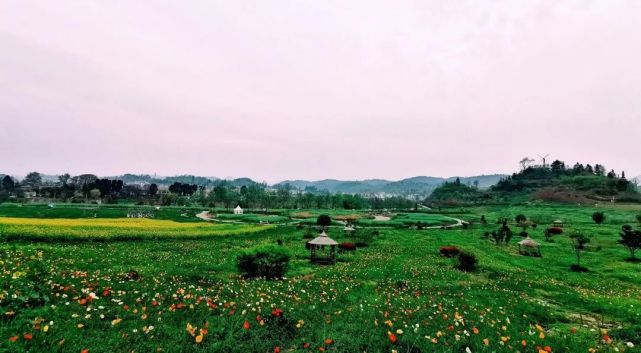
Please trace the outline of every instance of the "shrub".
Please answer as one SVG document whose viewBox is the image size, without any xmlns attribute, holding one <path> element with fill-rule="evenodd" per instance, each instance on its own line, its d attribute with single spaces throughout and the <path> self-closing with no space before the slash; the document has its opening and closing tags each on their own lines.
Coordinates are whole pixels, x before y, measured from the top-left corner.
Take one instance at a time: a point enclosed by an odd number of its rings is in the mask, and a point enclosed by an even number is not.
<svg viewBox="0 0 641 353">
<path fill-rule="evenodd" d="M 339 249 L 343 250 L 344 251 L 355 251 L 356 249 L 356 244 L 349 242 L 343 242 L 338 245 Z"/>
<path fill-rule="evenodd" d="M 528 232 L 524 231 L 523 231 L 519 233 L 519 236 L 523 237 L 527 237 L 528 236 Z"/>
<path fill-rule="evenodd" d="M 527 219 L 527 217 L 526 216 L 522 214 L 518 214 L 515 218 L 516 223 L 519 224 L 524 223 Z"/>
<path fill-rule="evenodd" d="M 237 258 L 237 266 L 239 270 L 245 278 L 262 277 L 269 279 L 273 279 L 282 278 L 287 270 L 290 258 L 289 252 L 283 247 L 272 245 L 264 245 L 248 249 L 240 253 Z"/>
<path fill-rule="evenodd" d="M 474 254 L 467 252 L 460 252 L 458 256 L 458 263 L 457 267 L 459 270 L 468 272 L 475 271 L 477 268 L 477 264 L 478 262 L 476 257 Z"/>
<path fill-rule="evenodd" d="M 454 257 L 460 254 L 460 250 L 458 247 L 454 246 L 442 246 L 439 251 L 441 255 L 442 256 L 447 257 L 449 258 Z"/>
<path fill-rule="evenodd" d="M 603 212 L 594 212 L 592 216 L 593 221 L 597 224 L 599 225 L 603 223 L 604 222 L 606 218 Z"/>
<path fill-rule="evenodd" d="M 551 227 L 547 229 L 548 232 L 553 235 L 558 235 L 563 234 L 563 228 L 557 227 Z"/>
<path fill-rule="evenodd" d="M 623 231 L 626 232 L 632 231 L 632 227 L 631 226 L 626 224 L 627 225 L 623 225 L 622 228 Z"/>
</svg>

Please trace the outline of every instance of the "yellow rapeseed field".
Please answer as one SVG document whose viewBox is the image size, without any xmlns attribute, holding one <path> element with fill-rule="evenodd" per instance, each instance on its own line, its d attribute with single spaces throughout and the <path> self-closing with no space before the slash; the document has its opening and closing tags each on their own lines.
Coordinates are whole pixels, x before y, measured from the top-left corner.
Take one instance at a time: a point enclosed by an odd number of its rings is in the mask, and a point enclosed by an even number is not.
<svg viewBox="0 0 641 353">
<path fill-rule="evenodd" d="M 110 219 L 106 218 L 86 219 L 44 219 L 0 217 L 0 236 L 4 238 L 8 237 L 13 239 L 26 238 L 89 238 L 127 238 L 191 237 L 244 234 L 260 231 L 270 228 L 270 226 L 227 224 L 216 224 L 201 222 L 188 222 L 184 223 L 167 220 L 137 219 L 121 218 Z"/>
</svg>

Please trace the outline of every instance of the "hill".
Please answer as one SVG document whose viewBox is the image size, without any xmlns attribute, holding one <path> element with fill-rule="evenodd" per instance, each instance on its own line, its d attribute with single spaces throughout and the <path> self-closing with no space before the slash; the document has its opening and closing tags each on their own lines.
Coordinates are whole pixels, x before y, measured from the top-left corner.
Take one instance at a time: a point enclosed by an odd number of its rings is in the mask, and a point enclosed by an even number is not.
<svg viewBox="0 0 641 353">
<path fill-rule="evenodd" d="M 365 194 L 384 194 L 406 196 L 427 196 L 436 188 L 446 182 L 453 182 L 457 177 L 444 178 L 440 177 L 422 176 L 417 176 L 396 181 L 392 181 L 381 179 L 375 179 L 344 181 L 333 179 L 328 179 L 316 181 L 296 180 L 289 180 L 278 183 L 273 186 L 276 188 L 284 188 L 288 187 L 301 190 L 314 191 L 324 191 L 334 193 Z M 462 184 L 476 185 L 478 188 L 485 189 L 495 184 L 506 175 L 495 174 L 493 175 L 484 175 L 458 178 Z"/>
</svg>

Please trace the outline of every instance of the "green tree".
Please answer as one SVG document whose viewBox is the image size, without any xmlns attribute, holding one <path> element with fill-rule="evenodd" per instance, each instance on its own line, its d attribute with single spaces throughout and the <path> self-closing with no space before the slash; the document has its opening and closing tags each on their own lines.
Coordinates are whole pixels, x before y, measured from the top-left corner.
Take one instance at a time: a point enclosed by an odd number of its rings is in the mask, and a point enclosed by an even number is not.
<svg viewBox="0 0 641 353">
<path fill-rule="evenodd" d="M 329 215 L 323 214 L 317 217 L 317 225 L 321 226 L 324 230 L 325 229 L 331 224 L 331 219 Z"/>
<path fill-rule="evenodd" d="M 620 234 L 621 239 L 618 240 L 618 243 L 624 246 L 630 253 L 630 260 L 636 260 L 635 253 L 637 250 L 641 249 L 641 231 L 628 229 L 624 229 Z"/>
<path fill-rule="evenodd" d="M 42 184 L 42 177 L 40 173 L 36 172 L 30 172 L 24 179 L 22 182 L 22 186 L 23 185 L 31 190 L 37 190 Z"/>
<path fill-rule="evenodd" d="M 152 196 L 152 197 L 156 195 L 158 191 L 158 187 L 157 184 L 153 183 L 149 186 L 149 190 L 148 191 L 150 196 Z"/>
<path fill-rule="evenodd" d="M 15 188 L 15 183 L 13 179 L 8 175 L 5 175 L 3 179 L 2 180 L 2 185 L 1 183 L 2 189 L 3 189 L 8 192 L 12 192 Z"/>
<path fill-rule="evenodd" d="M 570 237 L 574 251 L 575 250 L 577 261 L 576 265 L 573 265 L 572 268 L 574 271 L 581 272 L 585 271 L 587 269 L 580 265 L 581 253 L 585 248 L 585 245 L 590 242 L 590 238 L 581 233 L 573 233 Z"/>
<path fill-rule="evenodd" d="M 58 176 L 58 179 L 61 185 L 64 186 L 67 184 L 71 177 L 70 174 L 66 173 L 63 174 Z"/>
</svg>

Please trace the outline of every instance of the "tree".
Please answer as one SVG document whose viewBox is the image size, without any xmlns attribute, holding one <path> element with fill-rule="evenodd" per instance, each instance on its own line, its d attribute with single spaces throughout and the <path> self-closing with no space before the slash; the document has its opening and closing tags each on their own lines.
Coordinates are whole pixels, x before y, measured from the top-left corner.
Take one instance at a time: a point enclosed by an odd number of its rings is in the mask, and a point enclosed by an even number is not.
<svg viewBox="0 0 641 353">
<path fill-rule="evenodd" d="M 552 162 L 551 167 L 552 172 L 558 175 L 564 171 L 565 171 L 566 167 L 565 168 L 565 163 L 559 160 L 554 160 L 556 161 Z"/>
<path fill-rule="evenodd" d="M 589 164 L 587 164 L 585 168 L 585 172 L 589 174 L 594 174 L 594 170 L 592 166 Z"/>
<path fill-rule="evenodd" d="M 527 219 L 527 217 L 526 216 L 522 214 L 518 214 L 515 218 L 516 223 L 519 224 L 524 223 Z"/>
<path fill-rule="evenodd" d="M 150 196 L 154 196 L 156 195 L 158 191 L 158 187 L 157 184 L 153 183 L 149 186 L 149 190 L 148 191 Z"/>
<path fill-rule="evenodd" d="M 501 223 L 502 223 L 502 225 L 497 231 L 493 231 L 491 234 L 496 244 L 496 245 L 500 245 L 502 243 L 508 244 L 511 239 L 513 235 L 513 233 L 507 224 L 508 220 L 507 219 L 503 219 Z"/>
<path fill-rule="evenodd" d="M 594 171 L 596 175 L 601 176 L 605 176 L 606 170 L 604 166 L 600 164 L 595 164 Z"/>
<path fill-rule="evenodd" d="M 573 271 L 578 272 L 584 272 L 588 270 L 580 265 L 581 252 L 585 249 L 585 245 L 590 242 L 590 238 L 581 233 L 575 233 L 569 236 L 571 240 L 573 248 L 575 251 L 577 259 L 577 263 L 571 267 Z"/>
<path fill-rule="evenodd" d="M 61 185 L 64 186 L 65 186 L 71 177 L 70 174 L 66 173 L 63 174 L 58 176 L 58 179 Z"/>
<path fill-rule="evenodd" d="M 594 212 L 592 216 L 593 221 L 597 224 L 600 225 L 603 223 L 606 218 L 603 212 L 597 212 Z"/>
<path fill-rule="evenodd" d="M 624 246 L 630 252 L 630 256 L 629 260 L 636 261 L 635 252 L 641 248 L 641 231 L 636 230 L 632 230 L 628 228 L 624 228 L 620 234 L 621 239 L 618 240 L 618 243 Z"/>
<path fill-rule="evenodd" d="M 527 169 L 535 160 L 528 157 L 525 157 L 519 161 L 522 171 L 523 170 Z"/>
<path fill-rule="evenodd" d="M 23 185 L 32 190 L 36 190 L 41 186 L 42 182 L 42 178 L 39 172 L 30 172 L 24 179 L 22 183 Z"/>
<path fill-rule="evenodd" d="M 317 224 L 325 229 L 331 224 L 331 219 L 329 215 L 323 214 L 317 217 Z"/>
<path fill-rule="evenodd" d="M 12 192 L 15 188 L 15 183 L 13 179 L 8 175 L 5 175 L 3 179 L 2 180 L 2 189 L 7 190 L 5 191 Z"/>
<path fill-rule="evenodd" d="M 641 214 L 637 214 L 639 215 L 636 215 L 636 219 L 639 224 L 641 225 Z"/>
</svg>

